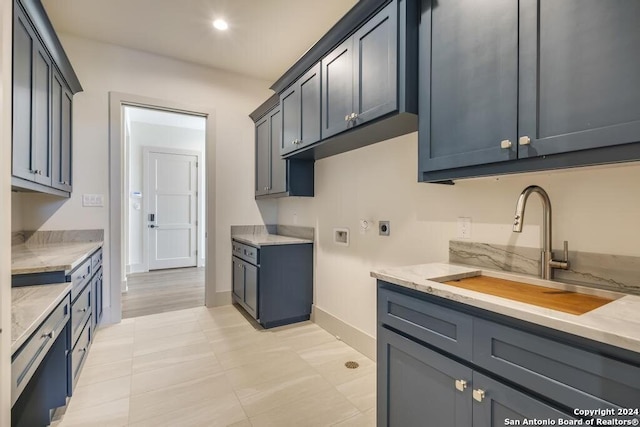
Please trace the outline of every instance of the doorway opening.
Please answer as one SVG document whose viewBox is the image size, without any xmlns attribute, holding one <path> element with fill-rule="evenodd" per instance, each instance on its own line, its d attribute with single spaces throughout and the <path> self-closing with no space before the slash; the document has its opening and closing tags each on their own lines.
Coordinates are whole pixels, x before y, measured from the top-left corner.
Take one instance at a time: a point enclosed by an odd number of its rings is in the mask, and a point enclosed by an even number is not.
<svg viewBox="0 0 640 427">
<path fill-rule="evenodd" d="M 205 247 L 206 165 L 204 161 L 206 145 L 206 118 L 203 116 L 136 106 L 123 105 L 123 116 L 125 159 L 124 187 L 126 192 L 123 205 L 124 229 L 123 251 L 126 264 L 126 288 L 122 295 L 122 319 L 201 306 L 205 304 Z"/>
</svg>

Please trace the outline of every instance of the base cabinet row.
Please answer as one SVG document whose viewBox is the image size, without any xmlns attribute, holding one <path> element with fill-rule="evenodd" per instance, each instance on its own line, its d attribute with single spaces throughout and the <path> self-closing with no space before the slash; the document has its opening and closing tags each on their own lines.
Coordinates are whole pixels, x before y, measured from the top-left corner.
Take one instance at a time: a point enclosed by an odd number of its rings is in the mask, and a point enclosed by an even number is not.
<svg viewBox="0 0 640 427">
<path fill-rule="evenodd" d="M 603 422 L 617 420 L 640 421 L 638 403 L 640 399 L 640 354 L 598 343 L 514 319 L 509 319 L 484 311 L 388 283 L 378 281 L 377 396 L 377 426 L 404 426 L 481 427 L 515 425 L 587 425 L 575 409 L 609 411 L 598 418 Z M 548 424 L 530 424 L 537 420 Z"/>
</svg>

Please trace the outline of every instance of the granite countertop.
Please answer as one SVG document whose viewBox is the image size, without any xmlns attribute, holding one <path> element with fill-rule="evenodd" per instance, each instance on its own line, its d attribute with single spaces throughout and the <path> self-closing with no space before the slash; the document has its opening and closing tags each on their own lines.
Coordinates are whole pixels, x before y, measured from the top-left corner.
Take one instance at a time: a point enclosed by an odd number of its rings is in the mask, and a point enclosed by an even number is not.
<svg viewBox="0 0 640 427">
<path fill-rule="evenodd" d="M 98 249 L 103 246 L 103 242 L 100 241 L 96 242 L 69 242 L 65 243 L 29 244 L 21 244 L 12 246 L 11 264 L 12 270 L 12 275 L 60 271 L 70 272 L 79 265 L 93 253 Z"/>
<path fill-rule="evenodd" d="M 12 308 L 11 315 L 12 319 L 11 330 L 11 350 L 12 354 L 21 347 L 51 312 L 67 295 L 72 288 L 72 284 L 69 283 L 43 285 L 16 287 L 12 288 Z"/>
<path fill-rule="evenodd" d="M 394 284 L 490 311 L 544 326 L 589 339 L 640 353 L 640 296 L 624 294 L 567 284 L 514 274 L 443 263 L 425 264 L 381 269 L 370 272 L 372 277 Z M 615 301 L 581 315 L 574 315 L 444 284 L 439 282 L 476 276 L 481 273 L 491 276 L 511 280 L 520 280 L 531 284 L 576 291 L 612 298 Z"/>
<path fill-rule="evenodd" d="M 232 236 L 232 239 L 236 241 L 258 247 L 262 246 L 279 245 L 313 243 L 313 241 L 307 239 L 284 236 L 273 234 L 239 234 Z"/>
</svg>

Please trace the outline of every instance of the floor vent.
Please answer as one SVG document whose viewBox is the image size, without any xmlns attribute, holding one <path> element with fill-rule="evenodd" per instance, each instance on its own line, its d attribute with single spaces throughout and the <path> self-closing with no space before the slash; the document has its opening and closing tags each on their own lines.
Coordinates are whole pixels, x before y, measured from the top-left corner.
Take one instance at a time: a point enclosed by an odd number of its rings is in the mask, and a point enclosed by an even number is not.
<svg viewBox="0 0 640 427">
<path fill-rule="evenodd" d="M 347 361 L 345 364 L 346 368 L 351 369 L 355 369 L 359 367 L 359 365 L 357 362 L 353 361 Z"/>
</svg>

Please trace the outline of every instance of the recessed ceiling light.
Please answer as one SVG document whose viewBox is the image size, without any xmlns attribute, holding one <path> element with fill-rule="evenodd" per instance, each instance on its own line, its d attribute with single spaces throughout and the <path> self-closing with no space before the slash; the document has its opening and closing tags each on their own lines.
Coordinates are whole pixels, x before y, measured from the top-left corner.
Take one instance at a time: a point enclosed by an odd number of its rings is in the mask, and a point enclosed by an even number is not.
<svg viewBox="0 0 640 427">
<path fill-rule="evenodd" d="M 213 21 L 213 26 L 217 29 L 221 31 L 227 30 L 228 28 L 228 23 L 223 19 L 217 19 Z"/>
</svg>

